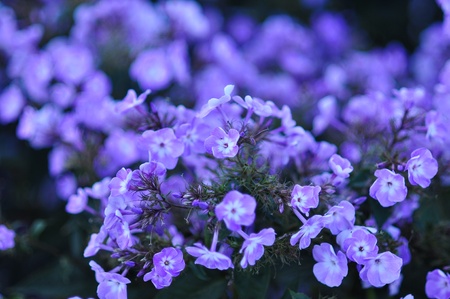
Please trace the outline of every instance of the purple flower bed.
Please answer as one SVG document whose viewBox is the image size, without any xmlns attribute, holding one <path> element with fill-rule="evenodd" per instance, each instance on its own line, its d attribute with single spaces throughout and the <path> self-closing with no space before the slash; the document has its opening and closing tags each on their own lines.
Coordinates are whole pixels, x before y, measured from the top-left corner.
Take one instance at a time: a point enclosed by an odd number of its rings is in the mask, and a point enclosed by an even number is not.
<svg viewBox="0 0 450 299">
<path fill-rule="evenodd" d="M 450 4 L 443 0 L 422 7 L 424 13 L 435 10 L 437 17 L 412 37 L 417 43 L 412 47 L 393 40 L 381 46 L 371 43 L 370 36 L 356 21 L 358 10 L 340 10 L 333 1 L 297 1 L 294 6 L 307 17 L 279 12 L 256 16 L 263 4 L 248 11 L 244 5 L 225 6 L 226 2 L 177 0 L 154 2 L 142 0 L 44 1 L 24 4 L 7 1 L 0 5 L 0 229 L 0 297 L 9 298 L 295 298 L 450 298 L 450 69 Z M 421 10 L 420 1 L 409 1 L 409 16 L 415 16 Z"/>
</svg>

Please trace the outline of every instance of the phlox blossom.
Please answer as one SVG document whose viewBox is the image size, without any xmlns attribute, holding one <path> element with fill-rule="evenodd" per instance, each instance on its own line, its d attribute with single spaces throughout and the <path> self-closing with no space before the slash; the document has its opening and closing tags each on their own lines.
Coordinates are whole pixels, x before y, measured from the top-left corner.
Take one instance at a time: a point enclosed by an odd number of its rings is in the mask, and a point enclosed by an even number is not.
<svg viewBox="0 0 450 299">
<path fill-rule="evenodd" d="M 420 148 L 415 150 L 411 153 L 411 159 L 407 162 L 406 167 L 408 171 L 408 178 L 409 182 L 413 185 L 418 185 L 424 188 L 428 187 L 431 183 L 431 179 L 437 174 L 438 169 L 438 165 L 437 161 L 433 157 L 431 153 L 428 149 L 424 148 Z"/>
<path fill-rule="evenodd" d="M 236 156 L 237 152 L 238 154 L 239 147 L 237 143 L 240 137 L 240 135 L 238 131 L 234 129 L 230 129 L 227 134 L 222 128 L 218 127 L 212 131 L 210 136 L 205 140 L 204 145 L 207 152 L 211 154 L 215 157 L 220 159 L 228 157 L 230 158 Z"/>
<path fill-rule="evenodd" d="M 344 253 L 340 251 L 336 254 L 333 248 L 330 244 L 326 243 L 321 243 L 323 244 L 313 246 L 313 257 L 317 262 L 313 268 L 313 272 L 316 278 L 322 283 L 330 287 L 335 287 L 341 284 L 343 279 L 348 273 L 347 259 Z"/>
<path fill-rule="evenodd" d="M 377 179 L 372 185 L 369 190 L 370 196 L 379 201 L 380 204 L 384 207 L 388 207 L 393 205 L 398 202 L 402 202 L 406 198 L 407 194 L 407 190 L 403 176 L 392 171 L 387 169 L 380 169 L 375 171 L 375 175 Z"/>
<path fill-rule="evenodd" d="M 245 268 L 249 265 L 253 266 L 257 260 L 258 260 L 263 256 L 264 252 L 264 246 L 271 246 L 275 241 L 275 236 L 276 234 L 273 228 L 262 229 L 259 233 L 252 233 L 248 236 L 244 235 L 245 240 L 239 252 L 241 253 L 244 252 L 243 257 L 240 263 L 241 267 Z"/>
<path fill-rule="evenodd" d="M 428 298 L 441 299 L 446 299 L 450 298 L 450 274 L 446 273 L 439 269 L 435 269 L 435 270 L 428 272 L 426 279 L 425 291 Z"/>
<path fill-rule="evenodd" d="M 240 230 L 242 225 L 248 226 L 252 224 L 255 218 L 256 201 L 251 195 L 243 194 L 236 190 L 232 190 L 226 194 L 222 202 L 216 206 L 215 211 L 218 220 L 224 220 L 226 225 L 229 230 L 234 231 Z"/>
<path fill-rule="evenodd" d="M 378 254 L 377 256 L 367 259 L 363 267 L 360 272 L 360 278 L 365 281 L 369 282 L 372 286 L 377 287 L 381 287 L 385 285 L 393 282 L 400 277 L 400 273 L 403 263 L 401 258 L 388 251 Z"/>
<path fill-rule="evenodd" d="M 307 216 L 309 215 L 309 209 L 318 207 L 319 201 L 319 194 L 322 189 L 318 186 L 301 186 L 296 184 L 293 189 L 291 195 L 291 206 L 299 210 Z"/>
</svg>

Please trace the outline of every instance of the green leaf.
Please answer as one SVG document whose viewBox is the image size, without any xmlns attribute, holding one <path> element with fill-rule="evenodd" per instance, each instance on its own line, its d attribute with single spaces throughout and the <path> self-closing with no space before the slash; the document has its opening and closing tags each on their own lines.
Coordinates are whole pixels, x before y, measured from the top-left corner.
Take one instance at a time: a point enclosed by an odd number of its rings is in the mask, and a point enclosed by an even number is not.
<svg viewBox="0 0 450 299">
<path fill-rule="evenodd" d="M 270 278 L 270 271 L 264 269 L 258 274 L 254 274 L 252 275 L 250 271 L 234 270 L 234 282 L 238 298 L 243 298 L 254 299 L 265 298 L 267 290 L 269 286 Z"/>
<path fill-rule="evenodd" d="M 205 271 L 207 274 L 209 279 L 206 281 L 197 277 L 189 267 L 185 272 L 175 279 L 169 287 L 160 291 L 155 298 L 158 299 L 171 299 L 175 298 L 192 299 L 218 299 L 222 297 L 225 292 L 227 284 L 227 280 L 222 275 L 222 271 Z"/>
</svg>

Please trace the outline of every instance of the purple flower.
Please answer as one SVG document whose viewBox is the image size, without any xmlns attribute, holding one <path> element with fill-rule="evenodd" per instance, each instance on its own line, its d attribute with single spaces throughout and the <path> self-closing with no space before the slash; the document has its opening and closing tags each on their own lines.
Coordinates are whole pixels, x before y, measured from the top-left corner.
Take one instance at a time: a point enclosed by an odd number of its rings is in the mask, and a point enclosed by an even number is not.
<svg viewBox="0 0 450 299">
<path fill-rule="evenodd" d="M 334 154 L 330 157 L 329 161 L 329 165 L 334 174 L 339 177 L 344 178 L 348 178 L 350 173 L 353 171 L 353 167 L 351 165 L 350 161 L 336 154 Z"/>
<path fill-rule="evenodd" d="M 22 110 L 26 103 L 24 96 L 18 86 L 14 84 L 11 84 L 2 91 L 0 95 L 0 123 L 7 124 L 17 120 Z"/>
<path fill-rule="evenodd" d="M 212 131 L 211 135 L 205 140 L 204 145 L 207 152 L 214 155 L 214 157 L 219 158 L 234 157 L 238 153 L 239 147 L 237 144 L 240 135 L 238 131 L 234 129 L 229 130 L 228 135 L 222 128 L 218 127 Z"/>
<path fill-rule="evenodd" d="M 150 130 L 145 131 L 142 135 L 142 139 L 149 152 L 150 160 L 155 160 L 155 161 L 163 163 L 167 169 L 171 169 L 175 168 L 179 157 L 183 154 L 184 150 L 184 146 L 183 142 L 176 137 L 172 128 L 164 128 L 156 131 Z"/>
<path fill-rule="evenodd" d="M 122 168 L 117 172 L 116 177 L 112 178 L 109 184 L 109 187 L 111 191 L 111 196 L 119 196 L 119 195 L 127 193 L 129 190 L 129 184 L 131 180 L 132 176 L 132 172 L 131 169 L 128 169 Z"/>
<path fill-rule="evenodd" d="M 211 98 L 201 109 L 197 116 L 200 118 L 203 118 L 209 114 L 209 113 L 223 104 L 231 100 L 231 94 L 234 88 L 234 85 L 227 85 L 224 89 L 224 95 L 220 98 L 219 99 L 215 98 Z"/>
<path fill-rule="evenodd" d="M 345 230 L 350 229 L 353 227 L 355 220 L 355 209 L 353 205 L 349 202 L 343 199 L 339 204 L 332 207 L 329 210 L 323 217 L 324 226 L 329 229 L 334 236 Z"/>
<path fill-rule="evenodd" d="M 348 273 L 347 258 L 346 260 L 345 254 L 340 251 L 336 254 L 333 248 L 330 244 L 326 243 L 321 243 L 323 244 L 313 246 L 313 257 L 317 262 L 313 268 L 313 272 L 316 278 L 322 283 L 330 287 L 335 287 L 340 285 L 343 279 Z"/>
<path fill-rule="evenodd" d="M 164 248 L 161 252 L 157 253 L 153 256 L 153 263 L 156 271 L 159 276 L 164 276 L 164 273 L 167 273 L 173 277 L 175 277 L 179 275 L 181 271 L 185 268 L 185 264 L 181 250 L 173 247 L 167 247 L 169 248 Z"/>
<path fill-rule="evenodd" d="M 210 129 L 206 124 L 195 122 L 197 123 L 191 122 L 193 123 L 186 123 L 179 126 L 175 132 L 177 137 L 182 140 L 185 145 L 185 156 L 189 155 L 192 153 L 204 153 L 205 149 L 204 142 L 209 133 Z"/>
<path fill-rule="evenodd" d="M 322 189 L 318 186 L 301 186 L 296 184 L 293 189 L 291 193 L 291 206 L 299 210 L 307 216 L 309 215 L 309 209 L 318 207 L 319 201 L 319 193 Z"/>
<path fill-rule="evenodd" d="M 336 118 L 337 110 L 336 98 L 333 96 L 327 96 L 321 99 L 320 99 L 317 105 L 319 110 L 319 114 L 313 119 L 313 128 L 312 132 L 316 135 L 319 135 L 324 132 L 329 125 Z"/>
<path fill-rule="evenodd" d="M 143 103 L 148 95 L 151 91 L 149 89 L 147 90 L 138 97 L 137 96 L 136 92 L 134 90 L 130 89 L 131 90 L 128 90 L 127 94 L 124 99 L 116 104 L 115 108 L 116 112 L 121 113 L 122 113 L 139 105 Z"/>
<path fill-rule="evenodd" d="M 215 212 L 218 220 L 224 220 L 226 225 L 229 230 L 234 231 L 240 230 L 242 225 L 250 226 L 253 222 L 255 218 L 256 201 L 251 195 L 243 194 L 235 190 L 232 190 L 226 194 L 222 202 L 215 207 Z"/>
<path fill-rule="evenodd" d="M 263 256 L 264 252 L 264 246 L 271 246 L 275 241 L 275 236 L 276 234 L 273 228 L 269 228 L 261 230 L 258 234 L 252 233 L 248 236 L 242 231 L 240 233 L 245 239 L 245 240 L 239 252 L 240 253 L 244 252 L 243 257 L 240 263 L 241 267 L 245 268 L 249 265 L 253 266 L 257 260 L 258 260 Z"/>
<path fill-rule="evenodd" d="M 116 210 L 115 213 L 111 213 L 106 216 L 104 220 L 104 228 L 108 233 L 109 237 L 117 244 L 120 249 L 124 250 L 132 246 L 136 241 L 133 237 L 130 230 L 128 222 L 125 221 L 122 214 L 119 210 Z"/>
<path fill-rule="evenodd" d="M 103 268 L 94 261 L 90 261 L 89 264 L 91 268 L 95 273 L 96 280 L 99 284 L 97 290 L 97 294 L 100 299 L 127 299 L 127 288 L 126 284 L 130 283 L 131 281 L 125 277 L 117 273 L 105 272 Z"/>
<path fill-rule="evenodd" d="M 209 269 L 214 269 L 225 270 L 230 268 L 234 268 L 231 259 L 227 256 L 221 253 L 214 250 L 210 250 L 203 245 L 199 243 L 194 243 L 193 246 L 186 247 L 186 251 L 191 255 L 197 258 L 194 264 L 199 264 L 204 266 Z"/>
<path fill-rule="evenodd" d="M 262 117 L 267 117 L 272 115 L 272 108 L 271 104 L 269 104 L 258 98 L 254 98 L 250 96 L 247 95 L 243 100 L 240 96 L 235 96 L 234 95 L 233 100 L 243 107 L 249 110 Z"/>
<path fill-rule="evenodd" d="M 411 159 L 407 162 L 406 167 L 408 171 L 408 176 L 409 182 L 413 185 L 420 185 L 423 189 L 429 186 L 433 177 L 437 174 L 438 168 L 438 163 L 433 157 L 431 153 L 428 149 L 424 148 L 420 148 L 415 150 L 411 153 Z"/>
<path fill-rule="evenodd" d="M 143 278 L 144 281 L 148 281 L 151 280 L 156 289 L 161 289 L 169 286 L 172 282 L 172 275 L 166 272 L 158 273 L 154 267 L 150 272 L 145 274 Z"/>
<path fill-rule="evenodd" d="M 375 171 L 375 175 L 377 179 L 370 188 L 369 192 L 370 196 L 379 201 L 380 204 L 384 207 L 388 207 L 394 205 L 395 203 L 403 201 L 406 197 L 407 193 L 407 189 L 405 185 L 405 181 L 403 176 L 392 171 L 387 169 L 380 169 Z"/>
<path fill-rule="evenodd" d="M 138 190 L 141 188 L 148 188 L 146 182 L 152 182 L 156 177 L 161 183 L 166 173 L 166 169 L 162 163 L 154 161 L 146 162 L 140 165 L 138 170 L 133 170 L 130 185 L 131 190 Z"/>
<path fill-rule="evenodd" d="M 385 285 L 393 282 L 399 278 L 402 265 L 402 259 L 390 252 L 383 252 L 374 257 L 367 259 L 363 267 L 360 272 L 360 278 L 365 281 L 367 281 L 373 286 L 377 287 L 381 287 Z"/>
<path fill-rule="evenodd" d="M 97 290 L 97 294 L 100 299 L 127 299 L 127 284 L 131 282 L 130 280 L 117 273 L 112 273 L 104 272 L 103 277 L 103 281 L 99 283 Z"/>
<path fill-rule="evenodd" d="M 311 243 L 311 239 L 316 237 L 320 233 L 324 226 L 323 220 L 323 216 L 319 215 L 315 215 L 310 218 L 305 223 L 296 234 L 291 236 L 290 243 L 293 247 L 299 241 L 299 250 L 309 247 Z"/>
<path fill-rule="evenodd" d="M 426 279 L 425 291 L 428 298 L 442 299 L 446 299 L 450 298 L 450 274 L 446 273 L 439 269 L 435 269 L 435 270 L 428 272 Z"/>
<path fill-rule="evenodd" d="M 15 240 L 14 242 L 15 234 L 14 230 L 12 230 L 8 229 L 5 225 L 0 225 L 0 250 L 4 250 L 12 248 L 15 246 Z"/>
<path fill-rule="evenodd" d="M 352 233 L 350 237 L 344 240 L 343 244 L 343 248 L 346 248 L 346 254 L 349 260 L 353 261 L 359 264 L 364 264 L 366 259 L 370 257 L 374 257 L 378 254 L 377 240 L 375 236 L 367 231 L 362 229 L 361 229 Z"/>
<path fill-rule="evenodd" d="M 82 212 L 86 207 L 88 202 L 88 198 L 86 193 L 84 189 L 82 188 L 78 188 L 77 190 L 77 194 L 71 195 L 68 200 L 66 207 L 66 211 L 71 214 L 77 214 Z"/>
<path fill-rule="evenodd" d="M 171 66 L 164 49 L 160 48 L 155 48 L 150 50 L 142 51 L 131 65 L 130 70 L 130 77 L 136 80 L 141 88 L 144 89 L 160 90 L 166 88 L 170 83 L 173 77 Z"/>
</svg>

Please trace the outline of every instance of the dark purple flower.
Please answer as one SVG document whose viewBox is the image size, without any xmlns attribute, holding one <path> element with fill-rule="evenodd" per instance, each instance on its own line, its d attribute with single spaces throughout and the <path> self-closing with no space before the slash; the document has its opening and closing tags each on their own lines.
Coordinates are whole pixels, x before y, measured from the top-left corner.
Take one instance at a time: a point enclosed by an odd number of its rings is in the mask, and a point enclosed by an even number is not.
<svg viewBox="0 0 450 299">
<path fill-rule="evenodd" d="M 183 142 L 176 137 L 172 128 L 164 128 L 156 131 L 150 130 L 145 131 L 142 135 L 142 140 L 149 153 L 150 161 L 153 160 L 162 163 L 167 169 L 171 169 L 175 168 L 179 157 L 183 154 L 184 150 L 184 146 Z"/>
<path fill-rule="evenodd" d="M 435 269 L 435 270 L 428 272 L 426 279 L 425 291 L 428 298 L 441 299 L 446 299 L 450 298 L 450 274 L 446 273 L 439 269 Z"/>
<path fill-rule="evenodd" d="M 301 186 L 296 184 L 293 189 L 291 195 L 291 207 L 296 208 L 307 216 L 309 216 L 309 209 L 318 207 L 319 201 L 319 194 L 322 189 L 318 186 Z"/>
<path fill-rule="evenodd" d="M 330 244 L 326 243 L 321 243 L 323 244 L 313 246 L 313 257 L 317 262 L 313 268 L 313 272 L 316 278 L 322 283 L 330 287 L 335 287 L 340 285 L 343 279 L 348 273 L 347 259 L 344 253 L 340 251 L 336 254 L 333 248 Z"/>
<path fill-rule="evenodd" d="M 366 259 L 364 266 L 360 272 L 360 278 L 365 281 L 368 281 L 372 286 L 377 287 L 381 287 L 385 285 L 393 282 L 399 278 L 402 266 L 402 259 L 389 251 L 378 254 L 377 256 Z"/>
<path fill-rule="evenodd" d="M 164 273 L 167 273 L 173 277 L 175 277 L 179 275 L 181 271 L 185 268 L 185 264 L 181 250 L 173 247 L 164 248 L 161 252 L 156 253 L 153 257 L 153 263 L 156 271 L 159 276 L 164 276 Z"/>
<path fill-rule="evenodd" d="M 228 229 L 232 231 L 236 231 L 241 229 L 241 225 L 250 226 L 253 222 L 255 218 L 256 201 L 251 195 L 243 194 L 235 190 L 232 190 L 226 194 L 221 203 L 215 207 L 215 212 L 218 220 L 224 220 L 225 223 Z"/>
<path fill-rule="evenodd" d="M 228 135 L 222 128 L 218 127 L 212 131 L 210 136 L 205 140 L 204 145 L 207 152 L 213 154 L 215 158 L 219 158 L 234 157 L 238 153 L 239 147 L 237 143 L 239 139 L 240 135 L 238 131 L 234 129 L 229 130 Z"/>
<path fill-rule="evenodd" d="M 353 167 L 351 165 L 350 161 L 346 159 L 341 157 L 340 155 L 334 154 L 333 154 L 329 160 L 329 165 L 335 175 L 342 178 L 348 178 L 350 173 L 353 171 Z"/>
<path fill-rule="evenodd" d="M 15 234 L 14 230 L 9 229 L 4 225 L 0 225 L 0 250 L 6 250 L 14 247 L 15 245 L 15 240 L 14 242 Z"/>
<path fill-rule="evenodd" d="M 259 233 L 251 233 L 248 237 L 245 233 L 241 232 L 245 239 L 239 252 L 241 253 L 244 252 L 243 257 L 240 263 L 241 267 L 245 268 L 249 265 L 253 266 L 257 260 L 258 260 L 263 256 L 264 252 L 264 246 L 271 246 L 275 241 L 275 236 L 276 234 L 273 228 L 262 229 Z"/>
<path fill-rule="evenodd" d="M 431 183 L 431 179 L 437 174 L 438 168 L 438 163 L 433 157 L 431 153 L 428 149 L 424 148 L 420 148 L 415 150 L 411 153 L 411 159 L 407 162 L 406 167 L 408 171 L 408 176 L 409 182 L 413 185 L 418 185 L 424 188 L 428 187 Z"/>
<path fill-rule="evenodd" d="M 394 205 L 395 203 L 403 201 L 406 197 L 407 193 L 407 189 L 405 185 L 405 181 L 403 176 L 392 171 L 387 169 L 380 169 L 375 171 L 375 175 L 377 179 L 372 185 L 369 190 L 370 196 L 379 201 L 380 204 L 384 207 L 388 207 Z"/>
</svg>

